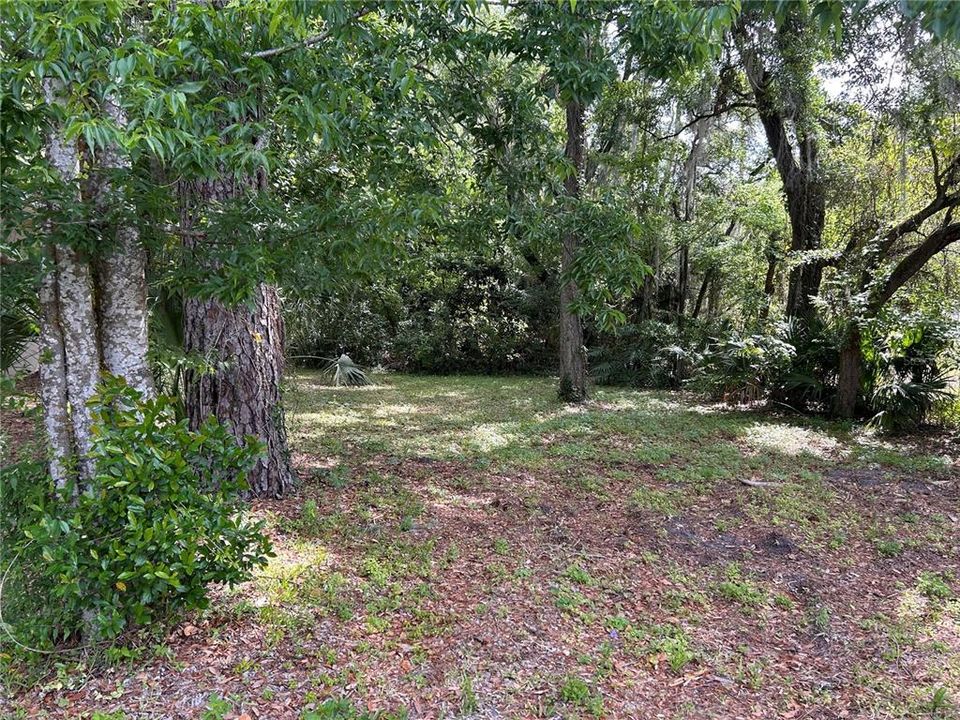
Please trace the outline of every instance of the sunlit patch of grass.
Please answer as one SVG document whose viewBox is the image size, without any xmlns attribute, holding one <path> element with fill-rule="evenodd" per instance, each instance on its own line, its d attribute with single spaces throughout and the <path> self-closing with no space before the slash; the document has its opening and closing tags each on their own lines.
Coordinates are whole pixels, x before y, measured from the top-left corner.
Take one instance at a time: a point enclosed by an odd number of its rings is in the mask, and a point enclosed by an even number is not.
<svg viewBox="0 0 960 720">
<path fill-rule="evenodd" d="M 951 463 L 949 458 L 916 452 L 908 447 L 877 436 L 871 432 L 863 432 L 854 437 L 851 459 L 857 465 L 876 465 L 893 470 L 916 473 L 941 473 L 950 469 Z"/>
<path fill-rule="evenodd" d="M 838 440 L 819 430 L 780 423 L 756 422 L 744 429 L 743 440 L 755 452 L 773 451 L 789 456 L 807 456 L 824 459 L 836 458 L 846 452 L 845 448 Z"/>
<path fill-rule="evenodd" d="M 508 424 L 502 423 L 485 423 L 474 426 L 468 433 L 468 444 L 474 449 L 482 453 L 507 446 L 516 441 L 518 435 L 508 429 Z"/>
</svg>

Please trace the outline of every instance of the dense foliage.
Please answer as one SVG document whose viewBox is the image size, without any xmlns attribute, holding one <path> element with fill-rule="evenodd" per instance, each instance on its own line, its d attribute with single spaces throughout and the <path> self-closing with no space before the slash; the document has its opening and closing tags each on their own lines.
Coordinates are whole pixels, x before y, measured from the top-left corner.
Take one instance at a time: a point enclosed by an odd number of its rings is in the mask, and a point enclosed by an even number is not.
<svg viewBox="0 0 960 720">
<path fill-rule="evenodd" d="M 40 2 L 13 0 L 0 5 L 0 154 L 1 370 L 10 369 L 32 339 L 39 341 L 45 465 L 29 462 L 3 471 L 4 537 L 36 597 L 59 615 L 41 639 L 114 635 L 170 609 L 203 607 L 209 583 L 239 581 L 264 562 L 270 547 L 237 506 L 248 472 L 254 494 L 280 497 L 292 484 L 281 397 L 284 361 L 328 364 L 336 384 L 362 384 L 365 365 L 432 373 L 557 372 L 563 401 L 587 400 L 587 366 L 594 382 L 702 391 L 713 399 L 834 415 L 894 432 L 957 416 L 960 237 L 960 3 L 820 0 L 427 2 Z"/>
<path fill-rule="evenodd" d="M 205 607 L 210 584 L 234 584 L 247 578 L 254 569 L 265 564 L 272 552 L 260 524 L 247 520 L 240 502 L 246 475 L 260 450 L 254 438 L 240 446 L 225 428 L 211 421 L 196 431 L 188 430 L 186 420 L 176 420 L 170 399 L 145 400 L 120 380 L 108 379 L 95 402 L 96 427 L 93 454 L 96 464 L 95 478 L 81 492 L 71 487 L 58 492 L 37 478 L 37 464 L 27 463 L 4 470 L 4 536 L 17 586 L 9 583 L 5 589 L 5 619 L 14 634 L 29 642 L 59 641 L 83 632 L 88 640 L 114 637 L 128 626 L 139 627 L 171 611 Z M 18 605 L 19 616 L 9 611 Z"/>
</svg>

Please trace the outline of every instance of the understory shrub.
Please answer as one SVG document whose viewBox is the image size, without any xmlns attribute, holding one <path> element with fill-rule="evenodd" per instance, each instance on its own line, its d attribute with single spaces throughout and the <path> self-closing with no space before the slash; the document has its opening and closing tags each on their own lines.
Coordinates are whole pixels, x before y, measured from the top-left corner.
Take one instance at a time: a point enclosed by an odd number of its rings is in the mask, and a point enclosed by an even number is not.
<svg viewBox="0 0 960 720">
<path fill-rule="evenodd" d="M 204 608 L 210 583 L 234 584 L 247 579 L 255 568 L 265 565 L 272 552 L 260 523 L 247 520 L 240 501 L 248 473 L 262 450 L 254 437 L 240 445 L 228 430 L 211 419 L 192 432 L 184 420 L 176 421 L 173 401 L 167 398 L 146 399 L 119 379 L 107 378 L 93 401 L 95 422 L 92 452 L 96 469 L 93 479 L 80 488 L 66 488 L 56 493 L 36 463 L 30 470 L 34 477 L 25 477 L 23 465 L 13 474 L 4 470 L 4 488 L 29 482 L 47 492 L 35 493 L 30 506 L 3 507 L 23 515 L 15 526 L 5 522 L 14 549 L 6 556 L 19 562 L 18 573 L 42 594 L 33 597 L 35 614 L 5 617 L 19 636 L 33 643 L 50 644 L 83 634 L 85 640 L 114 637 L 128 626 L 143 625 L 175 610 Z M 31 599 L 19 598 L 22 607 Z"/>
<path fill-rule="evenodd" d="M 693 383 L 694 387 L 704 390 L 717 399 L 736 403 L 757 401 L 766 397 L 770 391 L 788 372 L 796 353 L 796 348 L 775 333 L 742 335 L 734 331 L 730 336 L 715 338 L 707 347 L 699 361 Z"/>
<path fill-rule="evenodd" d="M 322 367 L 327 359 L 346 353 L 360 366 L 382 366 L 403 371 L 441 374 L 463 372 L 485 373 L 538 371 L 555 366 L 556 301 L 554 287 L 530 282 L 522 273 L 476 257 L 425 270 L 421 276 L 401 276 L 374 288 L 364 295 L 322 296 L 292 299 L 285 309 L 289 355 L 295 360 Z"/>
<path fill-rule="evenodd" d="M 677 389 L 690 378 L 700 357 L 699 350 L 703 343 L 704 331 L 700 325 L 692 322 L 680 330 L 675 324 L 652 320 L 627 324 L 611 333 L 605 333 L 598 344 L 590 350 L 590 361 L 591 373 L 599 384 L 626 385 L 652 388 Z"/>
<path fill-rule="evenodd" d="M 887 432 L 898 432 L 911 430 L 928 420 L 938 403 L 947 408 L 950 395 L 948 388 L 951 374 L 957 370 L 960 350 L 960 329 L 948 320 L 937 315 L 910 313 L 903 316 L 878 318 L 865 329 L 862 346 L 865 368 L 865 389 L 872 414 L 871 424 Z"/>
</svg>

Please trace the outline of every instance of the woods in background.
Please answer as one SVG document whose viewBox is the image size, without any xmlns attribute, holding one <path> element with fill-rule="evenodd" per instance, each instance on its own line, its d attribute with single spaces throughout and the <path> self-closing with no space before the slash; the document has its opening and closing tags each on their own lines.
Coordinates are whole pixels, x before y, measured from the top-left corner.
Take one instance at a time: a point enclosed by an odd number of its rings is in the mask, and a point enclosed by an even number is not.
<svg viewBox="0 0 960 720">
<path fill-rule="evenodd" d="M 960 9 L 950 2 L 606 2 L 436 3 L 190 2 L 150 4 L 113 0 L 101 4 L 9 2 L 2 7 L 4 343 L 13 348 L 36 334 L 46 441 L 45 472 L 64 504 L 44 514 L 37 548 L 73 547 L 65 507 L 94 513 L 105 476 L 128 503 L 158 491 L 154 476 L 111 463 L 120 456 L 169 474 L 174 496 L 190 463 L 202 463 L 210 491 L 279 498 L 293 483 L 281 396 L 286 356 L 339 357 L 418 372 L 554 372 L 563 402 L 585 402 L 592 381 L 651 387 L 693 388 L 730 402 L 767 401 L 789 409 L 871 421 L 883 429 L 911 429 L 933 418 L 956 421 L 960 315 L 957 243 L 960 238 Z M 178 554 L 126 612 L 113 607 L 131 568 L 104 574 L 108 595 L 89 590 L 86 576 L 65 556 L 75 611 L 93 631 L 84 597 L 98 597 L 99 633 L 112 633 L 166 593 L 183 595 L 199 567 Z M 238 540 L 223 577 L 236 578 L 266 556 L 243 554 L 257 533 L 233 518 L 228 499 L 211 510 L 203 493 L 179 500 Z M 147 417 L 170 433 L 157 439 L 146 424 L 125 448 L 108 439 Z M 122 416 L 123 428 L 102 424 Z"/>
</svg>

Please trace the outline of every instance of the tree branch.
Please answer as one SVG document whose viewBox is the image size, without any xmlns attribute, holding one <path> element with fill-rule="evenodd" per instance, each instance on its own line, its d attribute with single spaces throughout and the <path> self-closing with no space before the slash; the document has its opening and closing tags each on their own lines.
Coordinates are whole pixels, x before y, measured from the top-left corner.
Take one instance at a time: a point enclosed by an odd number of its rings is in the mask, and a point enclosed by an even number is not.
<svg viewBox="0 0 960 720">
<path fill-rule="evenodd" d="M 932 233 L 897 265 L 884 284 L 872 297 L 869 306 L 871 313 L 875 313 L 908 281 L 935 255 L 960 239 L 960 222 L 942 226 Z"/>
<path fill-rule="evenodd" d="M 741 108 L 756 109 L 757 106 L 753 103 L 747 102 L 732 102 L 705 114 L 694 115 L 691 120 L 675 132 L 662 136 L 654 136 L 656 140 L 662 141 L 674 138 L 678 136 L 697 123 L 702 120 L 722 115 L 734 109 Z"/>
<path fill-rule="evenodd" d="M 311 47 L 321 43 L 328 39 L 335 28 L 331 27 L 323 32 L 306 38 L 300 41 L 283 46 L 268 49 L 252 53 L 245 53 L 244 58 L 259 58 L 261 59 L 271 57 L 297 49 Z M 357 19 L 369 11 L 366 5 L 361 5 L 360 8 L 348 17 L 345 24 Z"/>
</svg>

